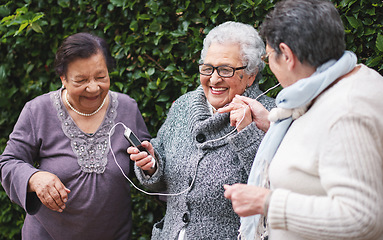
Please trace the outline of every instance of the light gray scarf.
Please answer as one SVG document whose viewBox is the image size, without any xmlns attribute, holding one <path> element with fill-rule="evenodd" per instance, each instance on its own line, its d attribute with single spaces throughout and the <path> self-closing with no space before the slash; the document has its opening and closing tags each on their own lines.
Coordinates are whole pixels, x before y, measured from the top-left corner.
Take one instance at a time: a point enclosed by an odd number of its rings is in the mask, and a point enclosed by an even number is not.
<svg viewBox="0 0 383 240">
<path fill-rule="evenodd" d="M 356 54 L 346 51 L 338 61 L 334 60 L 330 60 L 317 68 L 316 72 L 306 79 L 302 79 L 290 86 L 282 90 L 278 95 L 276 99 L 277 108 L 272 110 L 269 117 L 271 121 L 275 121 L 271 125 L 260 145 L 252 166 L 248 180 L 248 184 L 262 187 L 266 187 L 268 183 L 267 170 L 270 163 L 293 120 L 304 113 L 306 108 L 311 102 L 316 97 L 332 83 L 337 79 L 349 72 L 355 67 L 357 60 Z M 241 217 L 240 233 L 241 239 L 248 240 L 256 239 L 256 230 L 258 226 L 260 215 L 255 215 L 247 217 Z"/>
</svg>

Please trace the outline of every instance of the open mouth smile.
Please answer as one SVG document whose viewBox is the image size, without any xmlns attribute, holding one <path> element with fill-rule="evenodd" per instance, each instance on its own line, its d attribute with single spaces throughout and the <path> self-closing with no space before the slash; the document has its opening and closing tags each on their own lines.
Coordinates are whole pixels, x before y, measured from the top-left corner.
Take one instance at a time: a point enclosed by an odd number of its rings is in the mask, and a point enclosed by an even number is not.
<svg viewBox="0 0 383 240">
<path fill-rule="evenodd" d="M 210 87 L 212 95 L 213 94 L 221 94 L 227 90 L 228 90 L 228 88 L 220 87 Z"/>
</svg>

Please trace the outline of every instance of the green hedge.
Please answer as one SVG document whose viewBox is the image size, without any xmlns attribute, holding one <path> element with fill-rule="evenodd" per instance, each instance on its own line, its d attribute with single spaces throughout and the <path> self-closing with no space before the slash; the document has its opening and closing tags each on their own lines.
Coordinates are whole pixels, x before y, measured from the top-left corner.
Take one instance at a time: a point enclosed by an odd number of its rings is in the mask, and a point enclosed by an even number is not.
<svg viewBox="0 0 383 240">
<path fill-rule="evenodd" d="M 0 104 L 0 152 L 4 149 L 9 135 L 25 102 L 43 93 L 60 88 L 61 84 L 53 69 L 54 54 L 64 38 L 71 34 L 84 31 L 94 33 L 105 38 L 110 45 L 112 53 L 118 64 L 111 74 L 111 89 L 128 94 L 136 100 L 153 137 L 166 117 L 167 111 L 174 100 L 186 92 L 195 89 L 199 82 L 197 67 L 203 38 L 210 29 L 223 22 L 230 20 L 248 23 L 258 27 L 266 13 L 273 7 L 276 1 L 268 0 L 250 0 L 196 1 L 184 0 L 180 1 L 170 0 L 112 0 L 108 1 L 92 0 L 80 0 L 76 1 L 64 0 L 36 0 L 12 1 L 0 0 Z M 360 61 L 382 73 L 383 69 L 382 54 L 383 50 L 383 4 L 381 0 L 348 0 L 334 1 L 345 23 L 347 48 L 355 52 L 358 56 Z M 149 197 L 132 189 L 133 207 L 134 239 L 149 239 L 152 225 L 161 218 L 164 212 L 164 205 L 155 197 Z M 0 239 L 18 239 L 23 221 L 24 213 L 21 208 L 10 202 L 4 191 L 0 188 Z M 260 86 L 265 89 L 275 84 L 276 81 L 267 67 L 264 72 L 264 78 Z M 275 96 L 278 89 L 270 94 Z"/>
</svg>

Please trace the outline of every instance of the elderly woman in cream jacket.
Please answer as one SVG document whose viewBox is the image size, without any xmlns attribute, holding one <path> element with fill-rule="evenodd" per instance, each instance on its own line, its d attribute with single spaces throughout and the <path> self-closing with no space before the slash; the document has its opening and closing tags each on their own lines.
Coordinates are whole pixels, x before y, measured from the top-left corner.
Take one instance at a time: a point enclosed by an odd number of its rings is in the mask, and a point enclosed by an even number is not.
<svg viewBox="0 0 383 240">
<path fill-rule="evenodd" d="M 234 210 L 242 217 L 241 236 L 245 239 L 255 239 L 256 233 L 258 214 L 267 214 L 270 239 L 314 239 L 318 240 L 339 239 L 383 239 L 383 78 L 375 71 L 362 64 L 357 65 L 357 59 L 354 53 L 345 50 L 344 29 L 340 16 L 332 3 L 326 0 L 286 0 L 278 3 L 275 9 L 266 18 L 260 30 L 267 42 L 265 59 L 268 58 L 270 68 L 284 88 L 277 96 L 276 101 L 278 108 L 271 111 L 269 119 L 273 122 L 260 146 L 248 181 L 249 185 L 239 184 L 226 187 L 225 196 L 232 201 Z M 253 100 L 239 97 L 235 100 L 251 104 Z M 271 191 L 263 187 L 268 185 L 269 179 Z M 259 172 L 261 165 L 266 166 Z"/>
</svg>

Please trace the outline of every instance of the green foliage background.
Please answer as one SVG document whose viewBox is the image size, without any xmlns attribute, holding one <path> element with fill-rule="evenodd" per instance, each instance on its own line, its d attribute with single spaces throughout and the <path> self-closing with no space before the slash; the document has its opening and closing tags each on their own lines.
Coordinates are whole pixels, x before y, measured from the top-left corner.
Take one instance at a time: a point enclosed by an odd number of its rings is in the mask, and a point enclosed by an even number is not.
<svg viewBox="0 0 383 240">
<path fill-rule="evenodd" d="M 204 0 L 145 0 L 34 0 L 14 1 L 0 0 L 0 152 L 4 150 L 9 135 L 24 104 L 29 100 L 37 96 L 60 87 L 60 81 L 53 71 L 54 54 L 64 38 L 71 34 L 84 31 L 94 33 L 106 39 L 117 62 L 117 66 L 111 73 L 112 84 L 110 89 L 128 94 L 137 101 L 150 132 L 154 136 L 164 120 L 171 103 L 181 95 L 196 88 L 199 84 L 197 66 L 204 36 L 216 25 L 229 20 L 244 22 L 259 27 L 266 13 L 278 2 L 271 0 L 224 0 L 220 1 Z M 346 30 L 347 48 L 358 55 L 359 61 L 383 74 L 383 4 L 381 0 L 332 0 L 341 14 Z M 133 239 L 149 239 L 152 225 L 164 215 L 164 204 L 155 197 L 149 197 L 132 189 L 134 226 Z M 0 185 L 0 239 L 19 239 L 25 211 L 10 202 Z M 267 67 L 263 73 L 265 77 L 260 87 L 266 89 L 277 82 Z M 278 89 L 270 94 L 276 96 Z"/>
</svg>

